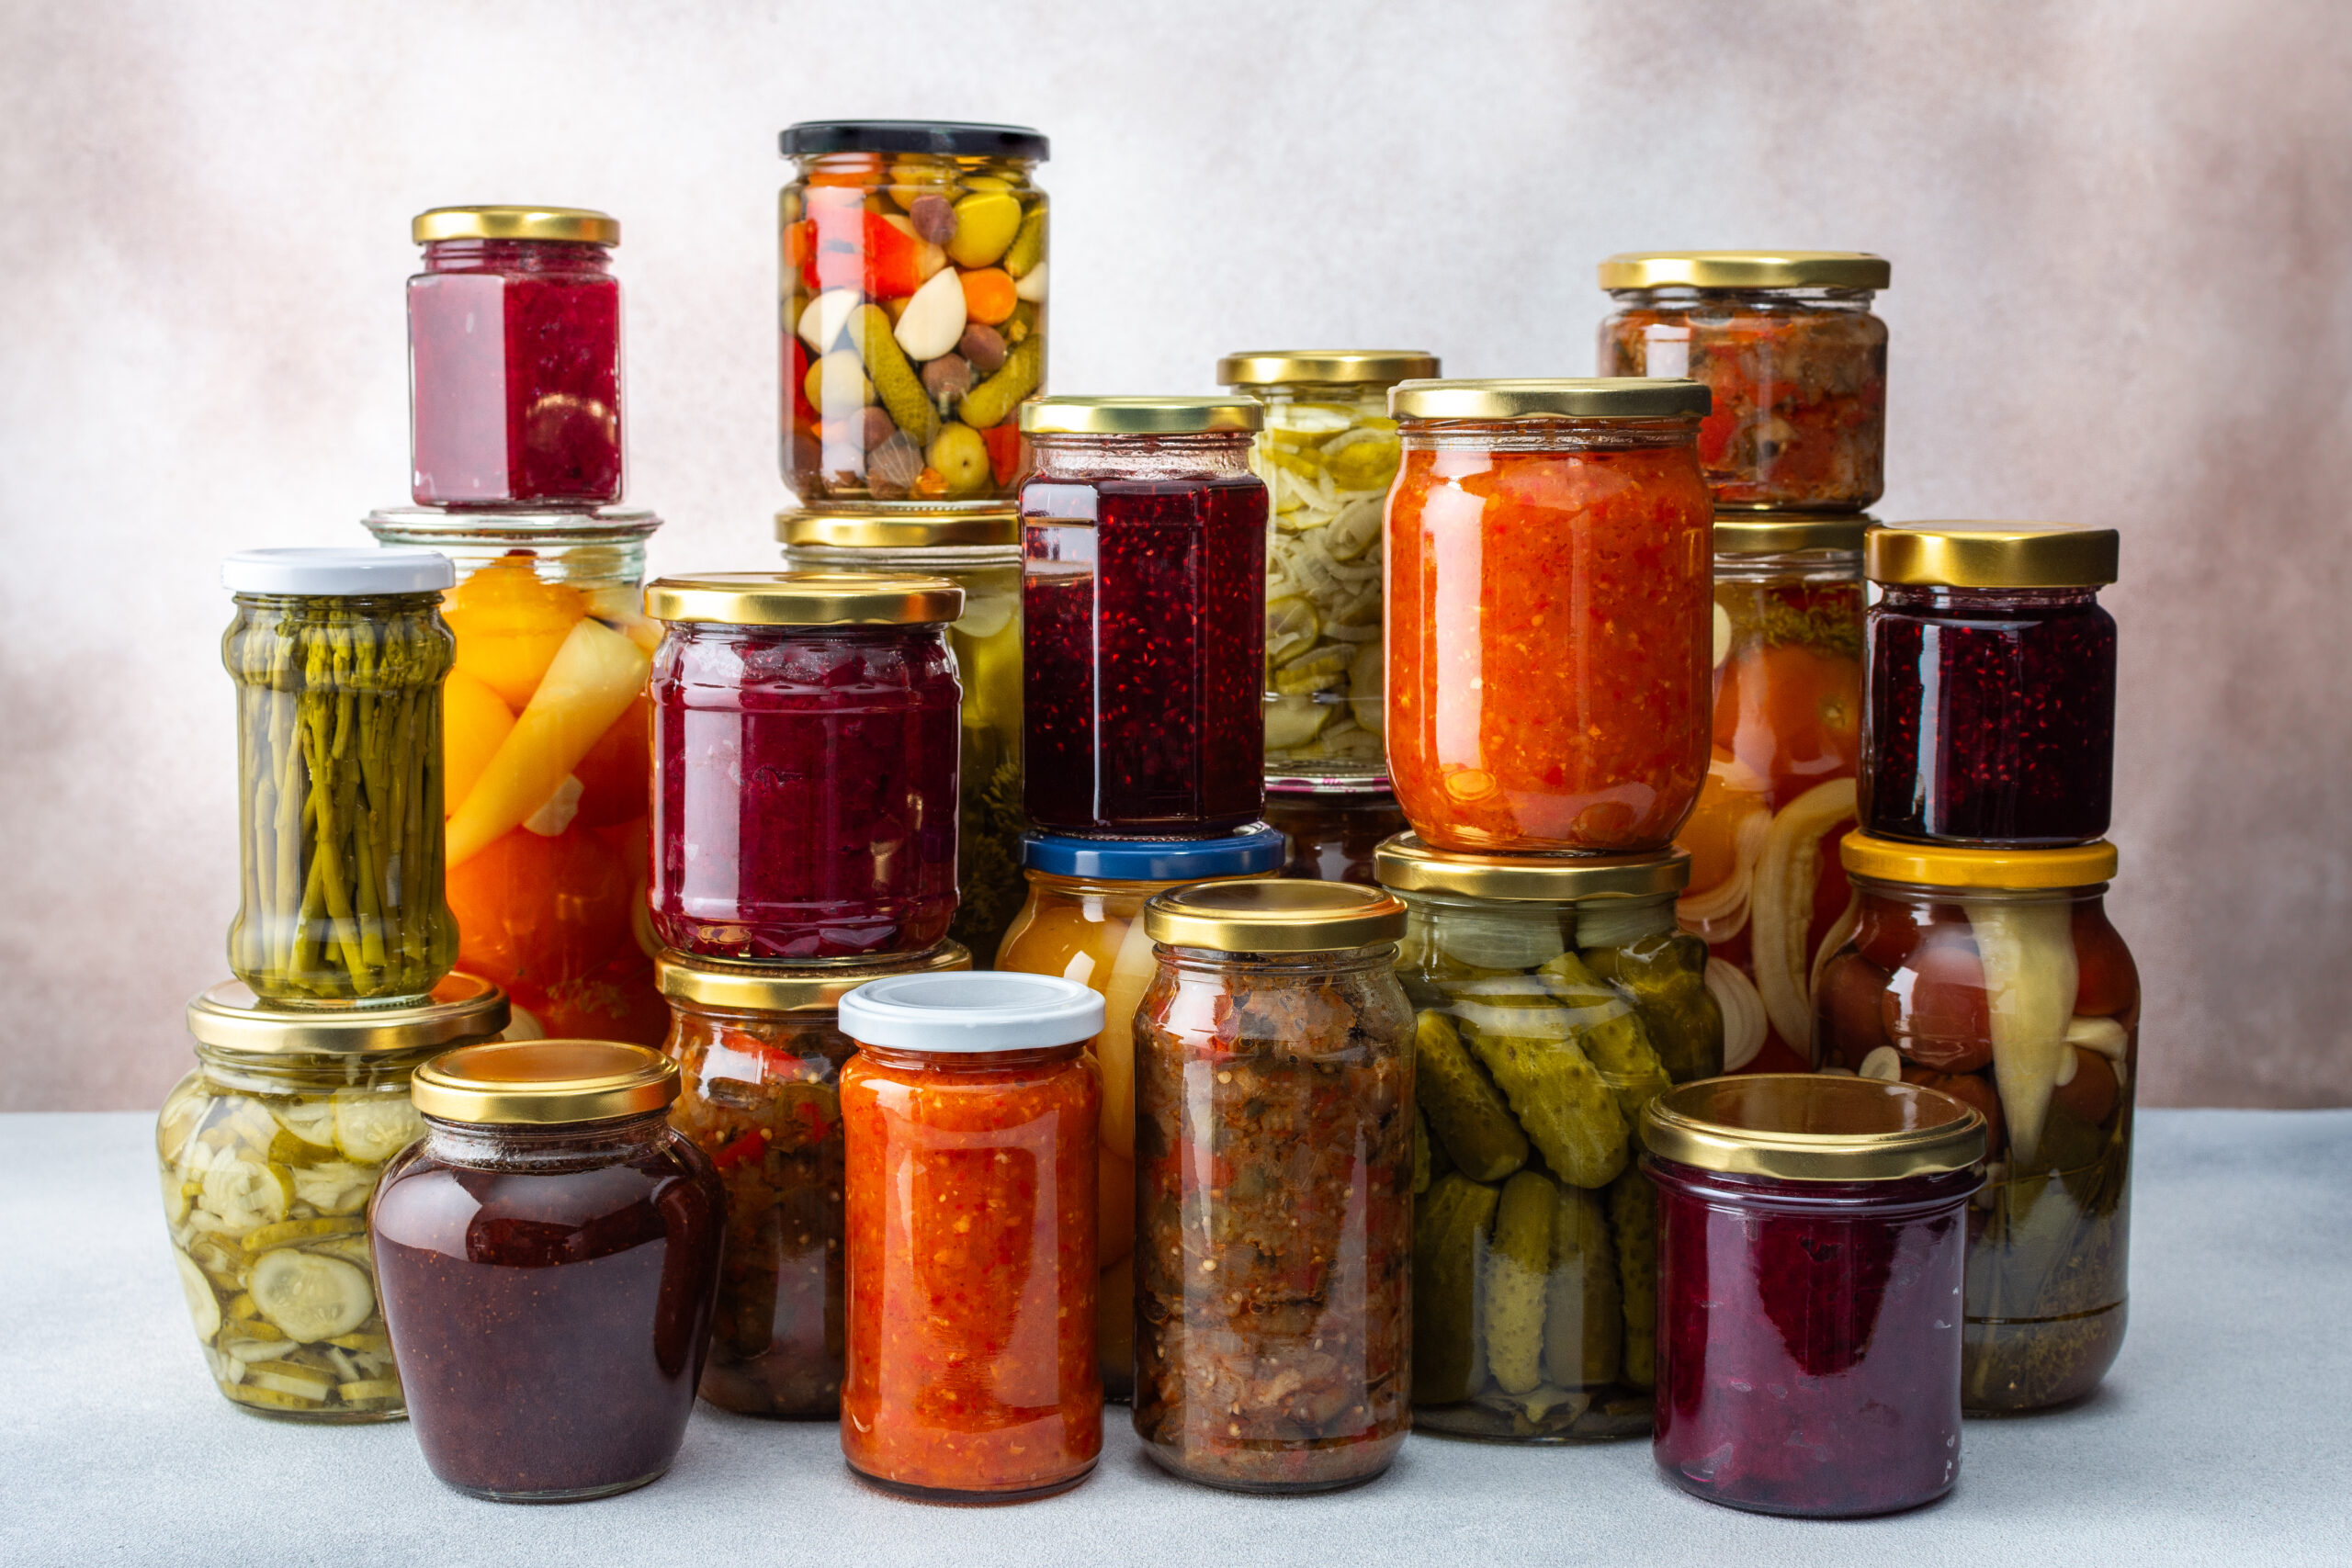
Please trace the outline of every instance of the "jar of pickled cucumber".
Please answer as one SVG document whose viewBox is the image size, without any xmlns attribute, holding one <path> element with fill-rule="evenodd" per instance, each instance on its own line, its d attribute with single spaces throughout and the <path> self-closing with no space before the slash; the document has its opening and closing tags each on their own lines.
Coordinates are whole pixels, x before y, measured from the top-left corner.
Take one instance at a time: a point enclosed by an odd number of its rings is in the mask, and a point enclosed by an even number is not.
<svg viewBox="0 0 2352 1568">
<path fill-rule="evenodd" d="M 208 1369 L 225 1397 L 250 1409 L 299 1422 L 349 1423 L 400 1418 L 405 1404 L 379 1308 L 367 1211 L 385 1163 L 423 1132 L 410 1100 L 411 1073 L 443 1048 L 492 1038 L 509 1025 L 508 1001 L 499 987 L 476 976 L 453 973 L 418 1006 L 287 1010 L 259 1000 L 243 982 L 222 982 L 192 999 L 186 1012 L 198 1063 L 167 1096 L 155 1129 L 162 1196 L 175 1262 Z"/>
</svg>

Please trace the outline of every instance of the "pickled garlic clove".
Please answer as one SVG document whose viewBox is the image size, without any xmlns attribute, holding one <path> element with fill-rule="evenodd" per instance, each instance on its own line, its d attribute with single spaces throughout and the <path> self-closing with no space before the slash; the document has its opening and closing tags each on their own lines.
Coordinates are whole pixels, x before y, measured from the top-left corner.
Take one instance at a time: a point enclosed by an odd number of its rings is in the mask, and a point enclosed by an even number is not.
<svg viewBox="0 0 2352 1568">
<path fill-rule="evenodd" d="M 1995 1077 L 2012 1150 L 2019 1162 L 2030 1162 L 2036 1153 L 2058 1077 L 2072 1049 L 2066 1039 L 2078 982 L 2070 907 L 2061 899 L 2041 901 L 1963 900 L 1984 972 Z"/>
<path fill-rule="evenodd" d="M 820 356 L 840 344 L 852 314 L 864 300 L 859 289 L 841 288 L 820 292 L 802 311 L 797 328 L 797 334 L 812 354 Z"/>
<path fill-rule="evenodd" d="M 584 786 L 576 774 L 567 774 L 548 800 L 522 823 L 524 829 L 541 837 L 554 838 L 563 833 L 577 815 Z"/>
<path fill-rule="evenodd" d="M 2128 1041 L 2128 1034 L 2122 1025 L 2113 1018 L 2075 1016 L 2070 1020 L 2064 1035 L 2067 1043 L 2097 1053 L 2119 1063 L 2123 1059 Z"/>
<path fill-rule="evenodd" d="M 1049 264 L 1041 262 L 1017 279 L 1014 293 L 1018 299 L 1034 304 L 1042 304 L 1047 298 Z"/>
<path fill-rule="evenodd" d="M 1705 969 L 1705 982 L 1722 1011 L 1724 1021 L 1724 1070 L 1728 1073 L 1744 1068 L 1757 1057 L 1767 1038 L 1769 1024 L 1763 999 L 1745 971 L 1724 959 L 1710 957 Z"/>
<path fill-rule="evenodd" d="M 1774 1032 L 1792 1049 L 1808 1057 L 1813 1054 L 1814 1021 L 1810 990 L 1813 954 L 1804 950 L 1821 865 L 1820 840 L 1828 830 L 1855 816 L 1856 788 L 1852 779 L 1837 779 L 1814 786 L 1774 815 L 1757 868 L 1751 914 L 1751 951 L 1757 986 Z"/>
<path fill-rule="evenodd" d="M 1857 1077 L 1891 1083 L 1902 1081 L 1902 1059 L 1893 1047 L 1882 1045 L 1866 1054 L 1857 1070 Z"/>
<path fill-rule="evenodd" d="M 1713 666 L 1720 670 L 1727 658 L 1734 641 L 1734 628 L 1732 619 L 1724 607 L 1719 603 L 1713 607 Z"/>
<path fill-rule="evenodd" d="M 968 319 L 964 290 L 958 275 L 951 271 L 937 274 L 914 292 L 893 330 L 896 340 L 910 360 L 919 364 L 954 352 L 963 336 Z"/>
</svg>

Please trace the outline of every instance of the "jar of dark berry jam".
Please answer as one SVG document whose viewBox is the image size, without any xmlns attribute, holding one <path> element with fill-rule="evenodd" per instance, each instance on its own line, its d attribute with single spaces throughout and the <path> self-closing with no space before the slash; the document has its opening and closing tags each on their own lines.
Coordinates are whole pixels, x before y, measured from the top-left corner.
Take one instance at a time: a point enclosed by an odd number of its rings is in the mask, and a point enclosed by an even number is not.
<svg viewBox="0 0 2352 1568">
<path fill-rule="evenodd" d="M 1708 1079 L 1666 1091 L 1642 1115 L 1643 1168 L 1657 1190 L 1657 1334 L 1654 1458 L 1669 1477 L 1697 1497 L 1751 1511 L 1814 1518 L 1897 1512 L 1943 1495 L 1959 1474 L 1961 1424 L 1961 1299 L 1968 1199 L 1983 1182 L 1985 1122 L 1969 1104 L 1916 1084 L 1794 1073 Z"/>
<path fill-rule="evenodd" d="M 565 1501 L 605 1495 L 648 1483 L 669 1469 L 682 1440 L 709 1342 L 726 1195 L 709 1161 L 664 1118 L 680 1088 L 677 1065 L 651 1048 L 607 1042 L 541 1040 L 466 1046 L 442 1054 L 416 1071 L 411 1089 L 425 1134 L 387 1167 L 369 1213 L 385 1322 L 425 1461 L 447 1485 L 498 1501 Z"/>
<path fill-rule="evenodd" d="M 1263 805 L 1261 693 L 1268 490 L 1248 465 L 1262 410 L 1248 399 L 1047 398 L 1023 406 L 1019 421 L 1035 453 L 1018 501 L 1023 526 L 1024 803 L 1034 827 L 1051 832 L 1113 837 L 1202 837 L 1256 820 Z"/>
<path fill-rule="evenodd" d="M 956 907 L 960 687 L 945 629 L 962 612 L 964 591 L 942 578 L 873 573 L 727 573 L 658 581 L 645 592 L 648 614 L 667 624 L 654 662 L 651 919 L 661 942 L 689 955 L 809 962 L 921 952 L 944 939 Z"/>
<path fill-rule="evenodd" d="M 1865 541 L 1864 576 L 1879 590 L 1866 619 L 1864 716 L 1859 787 L 1860 822 L 1867 832 L 1883 837 L 2014 848 L 2058 846 L 2097 840 L 2109 827 L 2116 675 L 2116 627 L 2096 592 L 2117 579 L 2117 532 L 2052 525 L 1938 521 L 1873 529 Z"/>
<path fill-rule="evenodd" d="M 620 289 L 610 271 L 610 250 L 619 243 L 619 222 L 602 212 L 560 208 L 489 206 L 434 209 L 413 220 L 413 239 L 424 249 L 424 271 L 408 281 L 412 396 L 413 498 L 419 505 L 605 504 L 623 495 Z"/>
</svg>

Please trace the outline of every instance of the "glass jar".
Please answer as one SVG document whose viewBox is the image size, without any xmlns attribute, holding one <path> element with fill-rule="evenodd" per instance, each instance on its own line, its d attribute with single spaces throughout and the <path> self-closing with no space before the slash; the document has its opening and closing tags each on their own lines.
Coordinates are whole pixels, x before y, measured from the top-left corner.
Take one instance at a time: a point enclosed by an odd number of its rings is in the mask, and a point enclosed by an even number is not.
<svg viewBox="0 0 2352 1568">
<path fill-rule="evenodd" d="M 1653 1450 L 1657 1466 L 1692 1495 L 1747 1511 L 1810 1517 L 1871 1516 L 1915 1506 L 1944 1495 L 1957 1480 L 1961 1453 L 1960 1296 L 1967 1201 L 1984 1182 L 1984 1122 L 1971 1106 L 1917 1086 L 1797 1074 L 1724 1078 L 1672 1089 L 1644 1113 L 1642 1170 L 1655 1186 L 1659 1384 Z"/>
<path fill-rule="evenodd" d="M 237 686 L 242 905 L 228 936 L 232 972 L 263 999 L 290 1005 L 359 1000 L 399 1005 L 424 999 L 453 965 L 458 936 L 443 890 L 442 683 L 451 666 L 453 638 L 438 612 L 440 592 L 454 581 L 450 561 L 433 551 L 288 548 L 240 551 L 225 559 L 220 573 L 237 605 L 222 641 L 222 660 Z"/>
<path fill-rule="evenodd" d="M 842 1074 L 848 1235 L 848 1369 L 842 1393 L 842 1444 L 850 1467 L 870 1482 L 919 1497 L 1014 1501 L 1061 1491 L 1090 1474 L 1101 1452 L 1102 1394 L 1094 1340 L 1098 1201 L 1094 1148 L 1102 1089 L 1080 1050 L 1103 1026 L 1102 998 L 1076 981 L 1028 974 L 916 975 L 869 982 L 842 998 L 839 1021 L 859 1048 Z"/>
<path fill-rule="evenodd" d="M 868 980 L 897 973 L 969 969 L 970 953 L 952 941 L 916 957 L 812 964 L 743 964 L 663 953 L 656 972 L 675 1020 L 665 1051 L 680 1066 L 683 1090 L 670 1111 L 671 1124 L 708 1156 L 727 1193 L 727 1211 L 710 1356 L 701 1379 L 700 1396 L 723 1408 L 753 1416 L 830 1419 L 837 1416 L 844 1352 L 843 1166 L 837 1073 L 854 1049 L 835 1016 L 841 997 Z"/>
<path fill-rule="evenodd" d="M 645 542 L 661 520 L 640 510 L 494 512 L 398 508 L 371 513 L 366 525 L 380 544 L 435 547 L 452 559 L 459 580 L 440 608 L 456 638 L 455 664 L 443 686 L 447 897 L 458 928 L 458 964 L 497 981 L 543 1033 L 660 1043 L 667 1028 L 641 913 L 647 883 L 650 723 L 650 669 L 660 628 L 641 612 Z"/>
<path fill-rule="evenodd" d="M 1835 945 L 1826 940 L 1850 901 L 1836 843 L 1853 824 L 1861 711 L 1861 543 L 1869 519 L 1855 515 L 1726 513 L 1714 518 L 1714 712 L 1709 778 L 1677 844 L 1691 855 L 1690 886 L 1677 904 L 1680 924 L 1710 944 L 1709 981 L 1724 1012 L 1724 1071 L 1801 1072 L 1812 1067 L 1812 976 Z"/>
<path fill-rule="evenodd" d="M 1860 253 L 1665 252 L 1620 254 L 1600 264 L 1600 281 L 1618 306 L 1600 329 L 1599 370 L 1603 376 L 1690 378 L 1710 388 L 1713 408 L 1699 432 L 1698 454 L 1717 504 L 1724 509 L 1861 511 L 1883 493 L 1887 328 L 1871 310 L 1874 291 L 1887 288 L 1891 269 L 1885 259 Z"/>
<path fill-rule="evenodd" d="M 1705 946 L 1675 928 L 1673 902 L 1690 870 L 1681 852 L 1621 857 L 1483 857 L 1436 852 L 1408 835 L 1382 847 L 1375 864 L 1381 885 L 1400 895 L 1410 915 L 1397 965 L 1416 1016 L 1417 1140 L 1412 1403 L 1420 1429 L 1507 1441 L 1555 1442 L 1641 1435 L 1650 1430 L 1655 1285 L 1647 1189 L 1631 1168 L 1634 1132 L 1644 1104 L 1668 1087 L 1721 1072 L 1722 1014 L 1705 982 Z M 1495 1287 L 1498 1254 L 1529 1270 L 1510 1292 Z"/>
<path fill-rule="evenodd" d="M 428 1466 L 449 1487 L 492 1501 L 547 1502 L 602 1496 L 642 1485 L 664 1474 L 680 1449 L 709 1340 L 726 1195 L 709 1161 L 663 1117 L 680 1088 L 676 1064 L 648 1047 L 615 1043 L 548 1039 L 468 1046 L 442 1054 L 417 1070 L 412 1092 L 425 1134 L 388 1168 L 370 1211 L 387 1325 L 409 1393 L 412 1420 Z"/>
<path fill-rule="evenodd" d="M 1251 401 L 1159 398 L 1046 399 L 1023 407 L 1020 426 L 1034 441 L 1034 466 L 1019 491 L 1023 534 L 1024 803 L 1032 825 L 1044 831 L 1109 837 L 1200 837 L 1253 822 L 1261 812 L 1263 607 L 1268 491 L 1246 465 L 1262 411 Z"/>
<path fill-rule="evenodd" d="M 795 570 L 917 572 L 951 581 L 965 592 L 964 612 L 947 629 L 962 687 L 957 909 L 948 935 L 969 949 L 982 967 L 989 964 L 1023 898 L 1019 850 L 1023 827 L 1021 775 L 1022 654 L 1020 528 L 1010 507 L 988 512 L 933 516 L 786 513 L 776 519 L 786 565 Z"/>
<path fill-rule="evenodd" d="M 1440 375 L 1439 359 L 1419 351 L 1261 351 L 1227 355 L 1218 363 L 1218 380 L 1267 407 L 1251 465 L 1269 486 L 1274 524 L 1267 544 L 1265 751 L 1270 773 L 1325 780 L 1385 778 L 1382 630 L 1384 502 L 1401 457 L 1396 422 L 1388 416 L 1386 390 L 1399 380 Z"/>
<path fill-rule="evenodd" d="M 1857 921 L 1820 975 L 1817 1024 L 1824 1068 L 1926 1085 L 1973 1104 L 1989 1122 L 1987 1183 L 1970 1212 L 1963 1398 L 1971 1414 L 2007 1414 L 2065 1403 L 2094 1389 L 2116 1358 L 2125 1331 L 2130 1168 L 2140 994 L 2134 960 L 2102 908 L 2117 854 L 2109 843 L 2026 852 L 1916 846 L 1852 833 L 1841 852 L 1858 896 Z"/>
<path fill-rule="evenodd" d="M 1243 832 L 1201 840 L 1102 840 L 1035 834 L 1024 836 L 1021 853 L 1030 894 L 997 953 L 998 969 L 1063 976 L 1089 986 L 1105 997 L 1106 1023 L 1087 1051 L 1103 1085 L 1097 1152 L 1102 1213 L 1098 1241 L 1097 1343 L 1106 1398 L 1128 1400 L 1134 1385 L 1133 1287 L 1135 1137 L 1133 1025 L 1137 1007 L 1156 971 L 1151 944 L 1140 919 L 1148 898 L 1182 883 L 1271 875 L 1282 865 L 1284 852 L 1283 835 L 1261 824 Z"/>
<path fill-rule="evenodd" d="M 1468 852 L 1645 852 L 1665 849 L 1691 810 L 1707 771 L 1710 508 L 1691 444 L 1708 393 L 1690 381 L 1428 381 L 1401 383 L 1390 396 L 1401 422 L 1404 459 L 1387 510 L 1388 683 L 1385 736 L 1392 786 L 1415 831 L 1434 848 Z"/>
<path fill-rule="evenodd" d="M 1046 379 L 1048 205 L 1032 173 L 1048 155 L 1047 138 L 1029 128 L 948 121 L 805 121 L 781 132 L 781 151 L 797 165 L 780 199 L 783 474 L 803 506 L 1002 504 L 1023 464 L 1016 407 L 1043 390 Z"/>
<path fill-rule="evenodd" d="M 208 1368 L 227 1399 L 265 1414 L 313 1424 L 392 1420 L 404 1413 L 402 1390 L 379 1306 L 366 1209 L 386 1162 L 423 1131 L 408 1098 L 413 1069 L 451 1043 L 493 1037 L 508 1024 L 507 1002 L 496 987 L 471 976 L 450 975 L 418 1006 L 293 1010 L 265 1004 L 242 982 L 222 982 L 192 999 L 186 1013 L 199 1063 L 170 1091 L 156 1122 L 156 1147 L 164 1207 L 175 1264 Z"/>
<path fill-rule="evenodd" d="M 1136 1391 L 1133 1423 L 1148 1454 L 1175 1475 L 1258 1494 L 1316 1491 L 1362 1483 L 1389 1467 L 1409 1427 L 1413 1179 L 1413 1014 L 1394 973 L 1405 908 L 1381 890 L 1331 883 L 1278 880 L 1191 885 L 1153 897 L 1144 916 L 1158 969 L 1137 1011 Z"/>
<path fill-rule="evenodd" d="M 1864 575 L 1879 590 L 1867 618 L 1867 690 L 1859 787 L 1863 828 L 1882 837 L 2024 848 L 2087 842 L 2109 827 L 2117 659 L 2115 620 L 2098 602 L 2097 589 L 2116 581 L 2119 538 L 2115 530 L 1959 521 L 1872 529 L 1865 547 Z"/>
<path fill-rule="evenodd" d="M 426 269 L 408 281 L 413 502 L 422 506 L 597 506 L 619 501 L 624 490 L 620 288 L 610 270 L 610 250 L 619 243 L 619 223 L 604 213 L 574 209 L 491 206 L 435 209 L 417 216 L 411 228 Z"/>
<path fill-rule="evenodd" d="M 1355 780 L 1344 784 L 1278 775 L 1268 780 L 1266 805 L 1267 821 L 1287 838 L 1290 852 L 1280 874 L 1285 877 L 1369 885 L 1375 883 L 1374 854 L 1381 843 L 1408 829 L 1406 820 L 1388 787 L 1377 780 Z"/>
<path fill-rule="evenodd" d="M 962 614 L 964 591 L 942 579 L 881 573 L 722 574 L 658 581 L 646 591 L 648 613 L 667 624 L 654 664 L 654 752 L 659 781 L 654 801 L 651 924 L 663 944 L 699 956 L 799 961 L 921 952 L 944 940 L 956 908 L 960 688 L 944 629 Z"/>
</svg>

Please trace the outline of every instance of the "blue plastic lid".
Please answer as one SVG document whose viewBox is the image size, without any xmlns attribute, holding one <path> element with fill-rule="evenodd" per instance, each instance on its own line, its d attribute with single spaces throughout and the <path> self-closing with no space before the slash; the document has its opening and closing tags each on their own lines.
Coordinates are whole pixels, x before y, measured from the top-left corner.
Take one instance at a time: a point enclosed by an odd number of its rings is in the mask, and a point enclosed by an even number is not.
<svg viewBox="0 0 2352 1568">
<path fill-rule="evenodd" d="M 1036 833 L 1023 834 L 1020 862 L 1024 868 L 1057 875 L 1120 882 L 1182 882 L 1261 874 L 1280 869 L 1289 855 L 1286 838 L 1280 830 L 1261 822 L 1232 833 L 1199 840 L 1115 840 Z"/>
</svg>

